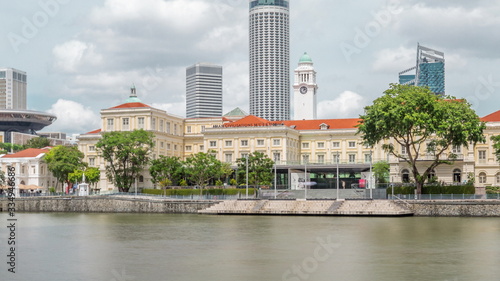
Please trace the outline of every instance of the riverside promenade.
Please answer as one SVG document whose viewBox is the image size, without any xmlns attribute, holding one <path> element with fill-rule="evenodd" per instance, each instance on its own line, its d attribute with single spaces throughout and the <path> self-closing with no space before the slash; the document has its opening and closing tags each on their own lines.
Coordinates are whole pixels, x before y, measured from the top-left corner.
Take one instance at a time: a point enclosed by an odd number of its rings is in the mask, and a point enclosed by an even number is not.
<svg viewBox="0 0 500 281">
<path fill-rule="evenodd" d="M 323 200 L 319 199 L 307 200 L 300 199 L 270 200 L 259 199 L 239 200 L 184 200 L 160 197 L 125 195 L 107 195 L 103 196 L 69 196 L 23 197 L 14 199 L 16 212 L 42 212 L 115 213 L 179 213 L 225 215 L 299 215 L 322 216 L 450 216 L 477 217 L 500 217 L 500 200 L 491 199 L 483 200 L 479 199 L 471 200 L 373 200 L 367 199 L 345 200 Z M 9 200 L 5 198 L 0 198 L 0 210 L 6 213 Z"/>
</svg>

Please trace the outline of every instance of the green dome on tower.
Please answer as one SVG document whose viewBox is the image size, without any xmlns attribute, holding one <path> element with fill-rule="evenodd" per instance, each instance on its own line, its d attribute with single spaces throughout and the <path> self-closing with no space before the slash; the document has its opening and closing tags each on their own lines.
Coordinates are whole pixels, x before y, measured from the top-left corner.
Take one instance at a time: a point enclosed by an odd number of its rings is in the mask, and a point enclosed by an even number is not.
<svg viewBox="0 0 500 281">
<path fill-rule="evenodd" d="M 301 58 L 300 57 L 299 63 L 312 63 L 312 59 L 311 58 L 307 53 L 308 52 L 304 52 L 304 53 Z"/>
</svg>

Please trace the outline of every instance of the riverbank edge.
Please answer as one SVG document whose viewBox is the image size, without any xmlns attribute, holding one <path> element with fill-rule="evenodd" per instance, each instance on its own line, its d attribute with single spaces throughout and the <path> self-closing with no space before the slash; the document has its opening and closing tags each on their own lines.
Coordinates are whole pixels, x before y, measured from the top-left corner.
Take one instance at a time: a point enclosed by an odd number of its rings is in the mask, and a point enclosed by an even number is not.
<svg viewBox="0 0 500 281">
<path fill-rule="evenodd" d="M 198 211 L 208 208 L 220 202 L 219 200 L 181 200 L 123 197 L 96 196 L 84 197 L 66 197 L 35 197 L 19 198 L 14 200 L 15 206 L 15 212 L 46 212 L 111 213 L 165 213 L 198 214 Z M 444 217 L 500 217 L 500 200 L 490 199 L 486 200 L 419 200 L 395 201 L 413 212 L 415 216 Z M 7 212 L 8 199 L 3 197 L 0 201 L 0 207 L 3 212 Z M 286 215 L 284 214 L 276 213 L 275 215 Z"/>
</svg>

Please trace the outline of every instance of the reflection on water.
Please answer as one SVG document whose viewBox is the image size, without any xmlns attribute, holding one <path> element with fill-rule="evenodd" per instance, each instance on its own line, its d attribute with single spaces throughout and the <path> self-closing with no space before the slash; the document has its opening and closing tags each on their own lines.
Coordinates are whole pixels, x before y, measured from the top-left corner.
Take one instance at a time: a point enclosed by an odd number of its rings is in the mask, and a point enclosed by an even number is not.
<svg viewBox="0 0 500 281">
<path fill-rule="evenodd" d="M 17 244 L 17 274 L 9 274 L 5 262 L 0 268 L 0 280 L 246 280 L 488 280 L 499 280 L 500 268 L 500 218 L 429 218 L 415 217 L 391 218 L 252 216 L 213 216 L 166 214 L 77 214 L 41 213 L 37 214 L 18 214 Z M 2 234 L 0 254 L 5 257 L 7 253 L 6 235 Z M 6 226 L 7 216 L 3 212 L 0 219 Z"/>
</svg>

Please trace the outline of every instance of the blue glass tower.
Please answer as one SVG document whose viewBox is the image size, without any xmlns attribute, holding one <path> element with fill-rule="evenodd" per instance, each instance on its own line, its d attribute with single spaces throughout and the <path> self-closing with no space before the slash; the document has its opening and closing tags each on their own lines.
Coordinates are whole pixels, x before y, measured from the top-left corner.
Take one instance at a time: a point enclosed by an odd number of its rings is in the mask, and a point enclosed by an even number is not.
<svg viewBox="0 0 500 281">
<path fill-rule="evenodd" d="M 416 66 L 403 71 L 399 73 L 399 83 L 409 85 L 425 86 L 429 87 L 431 91 L 438 95 L 445 95 L 445 64 L 444 53 L 442 52 L 425 47 L 418 44 L 417 47 L 417 62 Z"/>
</svg>

